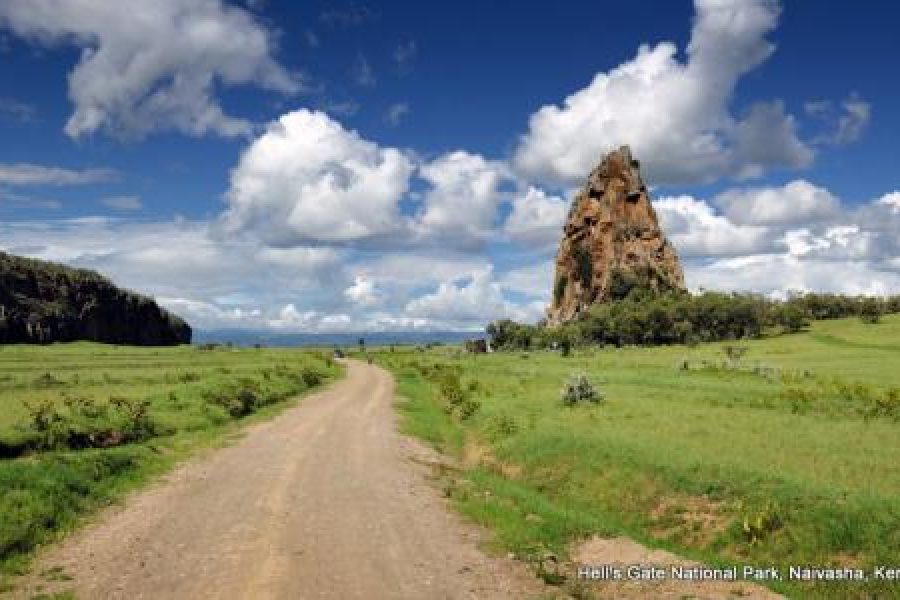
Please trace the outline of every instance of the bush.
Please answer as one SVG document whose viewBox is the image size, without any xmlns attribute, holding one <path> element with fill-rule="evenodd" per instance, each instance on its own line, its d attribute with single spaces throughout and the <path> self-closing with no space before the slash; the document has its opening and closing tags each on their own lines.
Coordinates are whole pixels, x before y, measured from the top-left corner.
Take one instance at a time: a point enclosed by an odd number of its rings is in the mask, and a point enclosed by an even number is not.
<svg viewBox="0 0 900 600">
<path fill-rule="evenodd" d="M 863 323 L 870 324 L 878 324 L 882 315 L 882 308 L 878 300 L 874 298 L 867 298 L 862 303 L 860 311 L 860 318 Z"/>
<path fill-rule="evenodd" d="M 761 510 L 748 512 L 744 514 L 742 522 L 742 530 L 745 540 L 751 545 L 756 545 L 760 543 L 772 533 L 781 528 L 783 524 L 777 504 L 770 500 Z"/>
<path fill-rule="evenodd" d="M 585 374 L 581 373 L 576 373 L 571 375 L 564 385 L 561 394 L 562 403 L 567 406 L 573 406 L 581 402 L 599 403 L 603 399 L 603 395 L 593 384 Z"/>
<path fill-rule="evenodd" d="M 515 435 L 520 429 L 518 422 L 510 415 L 503 413 L 491 417 L 487 423 L 486 429 L 490 438 L 495 440 Z"/>
<path fill-rule="evenodd" d="M 29 447 L 36 450 L 78 449 L 116 446 L 149 438 L 158 432 L 149 412 L 150 401 L 146 400 L 135 400 L 114 396 L 106 403 L 98 402 L 91 397 L 66 395 L 59 401 L 45 400 L 33 404 L 25 403 L 31 420 L 25 427 Z"/>
<path fill-rule="evenodd" d="M 303 382 L 308 389 L 319 385 L 324 381 L 324 375 L 317 370 L 310 367 L 307 367 L 302 371 L 301 376 Z"/>
<path fill-rule="evenodd" d="M 126 398 L 111 397 L 109 401 L 126 420 L 122 431 L 124 435 L 123 442 L 139 441 L 156 435 L 158 432 L 149 412 L 150 401 L 145 399 L 141 400 L 130 400 Z"/>
<path fill-rule="evenodd" d="M 555 283 L 554 288 L 554 301 L 558 304 L 562 299 L 566 288 L 568 284 L 567 278 L 563 275 L 558 278 Z"/>
<path fill-rule="evenodd" d="M 467 395 L 461 384 L 458 374 L 451 372 L 443 373 L 439 378 L 439 389 L 441 398 L 450 406 L 455 406 L 460 404 L 465 400 Z"/>
<path fill-rule="evenodd" d="M 466 420 L 472 417 L 479 410 L 481 406 L 479 402 L 470 398 L 466 398 L 458 405 L 457 414 L 460 420 Z"/>
<path fill-rule="evenodd" d="M 787 333 L 798 333 L 810 325 L 807 316 L 801 308 L 795 304 L 782 304 L 774 310 L 774 323 L 781 326 L 783 331 Z"/>
<path fill-rule="evenodd" d="M 480 403 L 471 398 L 471 392 L 477 389 L 477 383 L 473 382 L 464 387 L 461 382 L 458 370 L 452 369 L 440 364 L 432 365 L 419 365 L 418 369 L 426 379 L 437 384 L 439 396 L 445 405 L 444 409 L 447 414 L 455 415 L 461 420 L 465 420 L 473 416 L 480 408 Z"/>
<path fill-rule="evenodd" d="M 232 404 L 230 412 L 233 417 L 241 417 L 246 416 L 254 412 L 260 404 L 260 399 L 255 389 L 245 388 L 239 391 L 236 396 L 236 403 Z"/>
<path fill-rule="evenodd" d="M 40 388 L 45 388 L 59 386 L 64 384 L 64 382 L 52 374 L 50 373 L 45 373 L 35 378 L 34 382 L 34 386 Z"/>
<path fill-rule="evenodd" d="M 261 395 L 258 384 L 249 378 L 242 381 L 235 387 L 207 392 L 206 397 L 207 401 L 220 406 L 233 418 L 239 418 L 249 415 L 267 403 Z"/>
<path fill-rule="evenodd" d="M 895 420 L 900 420 L 900 388 L 892 388 L 882 395 L 871 398 L 870 403 L 864 414 L 865 417 L 869 418 L 880 417 L 891 418 Z"/>
<path fill-rule="evenodd" d="M 590 253 L 582 244 L 577 244 L 573 250 L 573 254 L 576 264 L 576 274 L 579 281 L 584 285 L 589 285 L 592 280 L 593 274 L 593 259 Z"/>
</svg>

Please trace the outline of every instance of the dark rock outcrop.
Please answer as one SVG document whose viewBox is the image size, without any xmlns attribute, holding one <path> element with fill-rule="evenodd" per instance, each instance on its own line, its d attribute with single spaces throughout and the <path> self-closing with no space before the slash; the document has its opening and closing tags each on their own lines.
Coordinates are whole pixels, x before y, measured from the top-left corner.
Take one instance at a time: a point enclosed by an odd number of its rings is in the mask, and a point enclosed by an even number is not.
<svg viewBox="0 0 900 600">
<path fill-rule="evenodd" d="M 655 292 L 684 289 L 683 272 L 675 251 L 662 232 L 640 173 L 638 161 L 633 159 L 628 145 L 607 155 L 589 176 L 585 185 L 576 196 L 568 216 L 557 256 L 552 303 L 548 310 L 548 325 L 553 326 L 572 320 L 595 303 L 619 300 L 636 286 Z"/>
<path fill-rule="evenodd" d="M 153 299 L 120 289 L 107 279 L 94 271 L 72 268 L 52 263 L 19 257 L 0 252 L 0 343 L 45 343 L 80 340 L 132 345 L 173 345 L 191 342 L 191 329 L 183 320 L 161 308 Z"/>
</svg>

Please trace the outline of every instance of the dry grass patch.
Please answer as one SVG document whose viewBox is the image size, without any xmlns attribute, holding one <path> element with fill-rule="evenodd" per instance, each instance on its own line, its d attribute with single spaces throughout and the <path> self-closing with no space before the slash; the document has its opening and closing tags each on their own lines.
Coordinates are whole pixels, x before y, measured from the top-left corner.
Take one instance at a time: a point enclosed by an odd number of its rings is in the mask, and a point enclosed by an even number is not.
<svg viewBox="0 0 900 600">
<path fill-rule="evenodd" d="M 462 463 L 465 468 L 482 468 L 502 476 L 507 479 L 517 479 L 521 477 L 523 470 L 521 466 L 511 463 L 499 460 L 495 455 L 489 445 L 480 441 L 472 435 L 468 435 L 463 446 L 462 459 Z"/>
<path fill-rule="evenodd" d="M 677 494 L 661 498 L 650 512 L 651 523 L 650 532 L 657 539 L 676 540 L 681 544 L 693 547 L 703 548 L 709 546 L 718 536 L 726 531 L 732 520 L 728 512 L 726 503 L 714 500 L 708 497 L 683 494 Z"/>
</svg>

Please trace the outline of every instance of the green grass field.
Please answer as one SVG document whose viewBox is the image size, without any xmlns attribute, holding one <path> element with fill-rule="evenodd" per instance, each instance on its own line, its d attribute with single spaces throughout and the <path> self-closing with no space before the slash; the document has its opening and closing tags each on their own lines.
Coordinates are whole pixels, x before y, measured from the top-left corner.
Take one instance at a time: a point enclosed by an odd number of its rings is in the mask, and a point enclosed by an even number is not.
<svg viewBox="0 0 900 600">
<path fill-rule="evenodd" d="M 0 576 L 23 570 L 34 548 L 70 530 L 86 515 L 121 498 L 124 493 L 165 470 L 195 450 L 223 442 L 247 419 L 272 415 L 299 394 L 337 377 L 341 369 L 325 354 L 306 350 L 179 347 L 175 348 L 137 348 L 75 343 L 46 346 L 0 346 Z"/>
<path fill-rule="evenodd" d="M 713 564 L 851 566 L 900 565 L 900 317 L 893 316 L 874 326 L 855 319 L 815 322 L 808 332 L 734 344 L 747 348 L 738 362 L 727 358 L 722 345 L 576 350 L 570 358 L 547 352 L 465 355 L 453 348 L 378 353 L 378 361 L 396 372 L 407 429 L 461 459 L 465 471 L 447 478 L 447 491 L 466 515 L 496 531 L 496 545 L 527 558 L 549 549 L 564 556 L 571 543 L 595 534 L 624 535 Z M 838 584 L 774 583 L 772 588 L 799 597 L 897 597 L 899 583 L 871 580 L 864 583 Z M 584 371 L 605 396 L 601 403 L 564 407 L 559 392 L 570 373 Z"/>
</svg>

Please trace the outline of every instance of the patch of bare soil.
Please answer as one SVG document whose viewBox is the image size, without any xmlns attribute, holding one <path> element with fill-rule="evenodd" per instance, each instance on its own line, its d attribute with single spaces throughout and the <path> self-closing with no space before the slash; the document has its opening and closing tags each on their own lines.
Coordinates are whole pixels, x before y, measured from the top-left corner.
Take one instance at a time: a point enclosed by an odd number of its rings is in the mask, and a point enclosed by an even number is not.
<svg viewBox="0 0 900 600">
<path fill-rule="evenodd" d="M 744 581 L 685 580 L 672 578 L 633 580 L 629 579 L 625 570 L 628 566 L 640 565 L 647 567 L 657 566 L 671 575 L 670 567 L 676 565 L 687 567 L 702 567 L 699 563 L 689 561 L 667 551 L 650 549 L 628 538 L 607 538 L 593 537 L 576 546 L 570 554 L 576 567 L 580 565 L 601 568 L 605 566 L 617 566 L 623 570 L 623 578 L 619 580 L 594 580 L 584 585 L 598 598 L 621 599 L 642 599 L 647 598 L 680 600 L 686 598 L 701 600 L 733 599 L 770 600 L 784 598 L 760 585 Z"/>
</svg>

